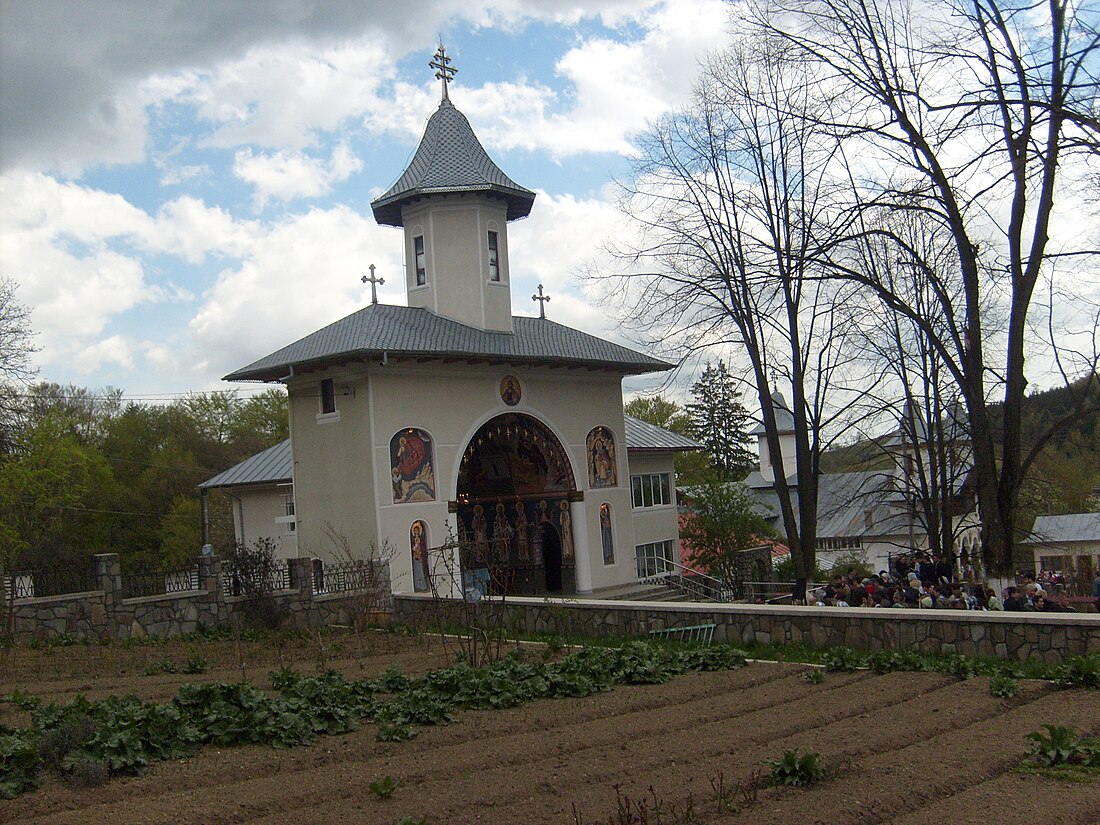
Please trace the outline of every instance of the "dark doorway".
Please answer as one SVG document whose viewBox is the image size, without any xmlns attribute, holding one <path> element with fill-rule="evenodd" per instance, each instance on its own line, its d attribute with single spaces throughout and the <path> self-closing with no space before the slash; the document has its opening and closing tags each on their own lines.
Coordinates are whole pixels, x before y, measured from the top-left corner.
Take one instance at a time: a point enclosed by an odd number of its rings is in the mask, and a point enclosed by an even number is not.
<svg viewBox="0 0 1100 825">
<path fill-rule="evenodd" d="M 560 592 L 562 588 L 562 553 L 560 537 L 556 529 L 550 524 L 542 524 L 542 547 L 544 563 L 546 592 Z"/>
</svg>

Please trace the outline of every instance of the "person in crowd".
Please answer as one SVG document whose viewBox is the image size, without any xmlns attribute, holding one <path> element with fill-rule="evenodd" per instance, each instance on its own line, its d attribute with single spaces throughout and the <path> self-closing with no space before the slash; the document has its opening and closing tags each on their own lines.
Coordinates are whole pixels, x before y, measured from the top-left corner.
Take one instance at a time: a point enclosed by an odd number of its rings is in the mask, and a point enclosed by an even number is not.
<svg viewBox="0 0 1100 825">
<path fill-rule="evenodd" d="M 1092 586 L 1092 596 L 1095 601 L 1095 606 L 1098 613 L 1100 613 L 1100 570 L 1098 570 Z"/>
<path fill-rule="evenodd" d="M 985 590 L 985 606 L 988 611 L 1002 611 L 1006 610 L 1003 602 L 993 589 L 987 587 Z"/>
<path fill-rule="evenodd" d="M 1006 611 L 1022 611 L 1026 609 L 1027 599 L 1020 594 L 1020 589 L 1016 586 L 1008 586 L 1006 593 L 1006 597 L 1003 603 L 1003 609 Z"/>
<path fill-rule="evenodd" d="M 933 559 L 935 576 L 938 581 L 946 581 L 950 583 L 954 581 L 954 572 L 953 567 L 949 560 L 940 554 L 936 554 Z"/>
</svg>

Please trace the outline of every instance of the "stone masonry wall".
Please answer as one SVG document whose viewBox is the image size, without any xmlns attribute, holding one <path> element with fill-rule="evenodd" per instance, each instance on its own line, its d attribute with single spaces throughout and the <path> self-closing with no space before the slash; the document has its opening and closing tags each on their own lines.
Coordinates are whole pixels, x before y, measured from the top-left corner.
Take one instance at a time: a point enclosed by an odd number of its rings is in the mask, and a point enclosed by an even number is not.
<svg viewBox="0 0 1100 825">
<path fill-rule="evenodd" d="M 13 607 L 13 625 L 16 642 L 45 641 L 64 634 L 81 640 L 126 639 L 148 637 L 172 637 L 195 631 L 202 627 L 236 626 L 242 623 L 255 596 L 225 596 L 221 584 L 221 564 L 218 558 L 204 557 L 199 560 L 199 590 L 127 599 L 122 598 L 121 569 L 118 554 L 103 554 L 95 557 L 97 590 L 83 593 L 15 600 Z M 279 612 L 287 615 L 289 627 L 304 629 L 378 618 L 377 612 L 387 613 L 392 607 L 387 569 L 381 568 L 382 577 L 375 589 L 332 593 L 314 593 L 311 559 L 293 559 L 289 561 L 292 589 L 273 592 L 270 597 Z"/>
<path fill-rule="evenodd" d="M 926 653 L 952 653 L 1001 658 L 1058 660 L 1073 654 L 1100 653 L 1100 615 L 1007 613 L 943 610 L 887 609 L 754 605 L 665 603 L 509 597 L 504 603 L 490 598 L 475 607 L 485 617 L 502 613 L 505 624 L 521 632 L 591 636 L 646 636 L 652 630 L 714 623 L 716 641 L 803 644 L 819 647 L 842 646 L 868 650 L 897 650 L 913 648 Z M 435 622 L 438 614 L 454 624 L 461 624 L 463 606 L 450 599 L 436 606 L 429 595 L 400 595 L 395 598 L 394 621 L 416 626 Z"/>
</svg>

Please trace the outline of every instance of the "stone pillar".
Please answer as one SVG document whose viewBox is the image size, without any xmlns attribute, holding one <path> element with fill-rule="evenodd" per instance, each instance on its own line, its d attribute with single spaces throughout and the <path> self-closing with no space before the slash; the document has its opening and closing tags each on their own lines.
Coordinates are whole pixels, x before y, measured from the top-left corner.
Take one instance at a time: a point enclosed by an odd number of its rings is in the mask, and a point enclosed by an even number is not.
<svg viewBox="0 0 1100 825">
<path fill-rule="evenodd" d="M 199 586 L 206 594 L 202 599 L 206 613 L 202 618 L 203 623 L 213 626 L 221 623 L 226 620 L 227 612 L 224 606 L 224 594 L 222 586 L 222 566 L 221 559 L 215 556 L 201 555 L 198 560 L 199 574 Z"/>
<path fill-rule="evenodd" d="M 103 635 L 112 639 L 118 638 L 118 621 L 117 612 L 122 599 L 121 568 L 119 554 L 98 554 L 94 556 L 96 587 L 104 593 Z"/>
<path fill-rule="evenodd" d="M 586 512 L 586 505 L 584 501 L 575 501 L 570 503 L 570 511 L 573 533 L 573 542 L 575 557 L 576 594 L 581 595 L 591 594 L 592 588 L 591 558 L 588 537 L 588 524 Z"/>
<path fill-rule="evenodd" d="M 313 576 L 313 558 L 290 558 L 288 562 L 288 566 L 291 590 L 299 590 L 302 600 L 312 600 L 314 587 Z"/>
</svg>

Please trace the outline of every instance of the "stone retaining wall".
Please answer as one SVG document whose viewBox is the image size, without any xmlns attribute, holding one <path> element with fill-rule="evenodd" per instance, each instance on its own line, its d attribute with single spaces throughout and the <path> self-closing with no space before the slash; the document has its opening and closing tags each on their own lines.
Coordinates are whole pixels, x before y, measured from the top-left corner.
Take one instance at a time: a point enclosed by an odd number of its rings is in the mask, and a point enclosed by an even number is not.
<svg viewBox="0 0 1100 825">
<path fill-rule="evenodd" d="M 221 561 L 213 556 L 199 559 L 199 590 L 134 598 L 122 598 L 121 569 L 118 554 L 104 554 L 95 556 L 97 590 L 83 593 L 15 600 L 12 612 L 15 641 L 47 640 L 62 635 L 91 640 L 170 637 L 196 631 L 201 627 L 237 626 L 244 623 L 259 597 L 225 595 L 221 585 Z M 284 616 L 289 627 L 304 629 L 365 620 L 365 614 L 385 611 L 387 617 L 392 606 L 387 567 L 379 568 L 380 579 L 376 589 L 329 593 L 314 593 L 311 559 L 289 560 L 292 589 L 270 593 L 272 612 Z"/>
<path fill-rule="evenodd" d="M 953 653 L 1001 658 L 1058 660 L 1073 654 L 1100 653 L 1100 616 L 1080 614 L 1001 613 L 981 611 L 853 608 L 789 606 L 667 603 L 510 597 L 504 602 L 488 598 L 474 607 L 482 620 L 503 612 L 503 622 L 520 632 L 591 636 L 646 636 L 652 630 L 715 623 L 715 639 L 743 644 L 762 643 L 806 644 L 816 647 L 845 646 L 868 650 L 916 649 L 927 653 Z M 413 625 L 432 624 L 439 614 L 454 625 L 463 622 L 463 604 L 448 599 L 436 606 L 429 595 L 396 595 L 393 620 Z"/>
</svg>

